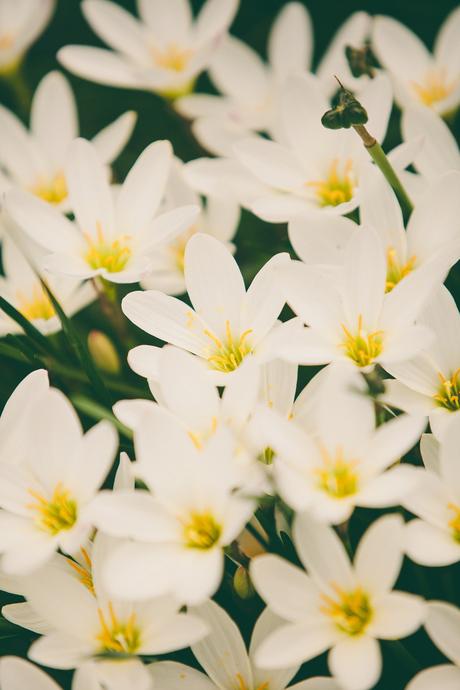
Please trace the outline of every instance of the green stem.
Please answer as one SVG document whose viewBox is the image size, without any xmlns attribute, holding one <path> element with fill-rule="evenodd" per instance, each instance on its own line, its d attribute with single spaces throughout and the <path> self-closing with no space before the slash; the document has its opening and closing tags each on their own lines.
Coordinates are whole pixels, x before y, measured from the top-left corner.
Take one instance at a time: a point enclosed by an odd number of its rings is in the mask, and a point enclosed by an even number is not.
<svg viewBox="0 0 460 690">
<path fill-rule="evenodd" d="M 84 396 L 78 395 L 71 396 L 71 400 L 77 410 L 78 410 L 87 416 L 97 421 L 104 420 L 110 421 L 117 429 L 121 434 L 129 440 L 132 440 L 132 432 L 115 417 L 110 410 Z"/>
<path fill-rule="evenodd" d="M 44 359 L 46 367 L 55 373 L 69 379 L 84 383 L 88 383 L 88 377 L 84 372 L 72 368 L 53 359 Z M 104 377 L 103 382 L 107 388 L 115 392 L 124 394 L 131 397 L 141 398 L 145 398 L 145 391 L 116 380 L 114 380 Z"/>
<path fill-rule="evenodd" d="M 22 65 L 18 65 L 14 70 L 4 75 L 4 79 L 8 84 L 13 94 L 19 110 L 22 114 L 27 115 L 30 107 L 32 95 L 28 84 L 24 76 Z"/>
</svg>

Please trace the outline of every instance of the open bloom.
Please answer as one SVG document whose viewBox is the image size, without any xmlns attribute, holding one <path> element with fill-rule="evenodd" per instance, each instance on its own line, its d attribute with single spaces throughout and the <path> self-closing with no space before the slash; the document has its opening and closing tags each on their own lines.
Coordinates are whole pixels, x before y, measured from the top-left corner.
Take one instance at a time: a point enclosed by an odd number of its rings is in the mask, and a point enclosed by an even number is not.
<svg viewBox="0 0 460 690">
<path fill-rule="evenodd" d="M 61 324 L 53 306 L 35 271 L 13 241 L 7 235 L 2 244 L 2 257 L 4 276 L 0 277 L 0 294 L 44 334 L 51 334 L 57 332 L 61 329 Z M 80 280 L 59 276 L 51 276 L 42 274 L 42 278 L 46 281 L 67 315 L 71 316 L 89 304 L 96 296 L 92 285 L 88 283 L 82 284 Z M 0 311 L 0 335 L 22 332 L 20 326 L 5 314 Z M 33 251 L 34 254 L 42 256 L 42 252 Z"/>
<path fill-rule="evenodd" d="M 349 130 L 331 131 L 321 125 L 321 117 L 331 107 L 322 90 L 320 80 L 310 75 L 289 77 L 285 84 L 280 105 L 280 126 L 277 140 L 270 141 L 260 137 L 243 140 L 234 146 L 235 156 L 256 178 L 269 187 L 267 195 L 253 200 L 248 206 L 255 214 L 270 222 L 285 222 L 293 217 L 305 215 L 320 211 L 339 215 L 348 213 L 358 206 L 360 177 L 368 162 L 368 155 L 355 132 Z M 368 112 L 371 132 L 381 142 L 385 134 L 392 103 L 391 85 L 387 77 L 382 74 L 369 82 L 360 95 L 360 100 Z"/>
<path fill-rule="evenodd" d="M 270 668 L 284 668 L 309 660 L 329 649 L 329 668 L 341 686 L 347 690 L 367 690 L 374 686 L 380 677 L 382 661 L 377 639 L 396 639 L 412 634 L 423 622 L 424 608 L 422 600 L 414 595 L 392 590 L 402 565 L 402 519 L 396 515 L 385 516 L 372 524 L 361 540 L 352 566 L 339 536 L 330 528 L 314 522 L 305 515 L 298 515 L 294 522 L 293 535 L 298 554 L 309 575 L 276 555 L 268 554 L 253 559 L 250 572 L 256 588 L 271 610 L 288 622 L 269 635 L 256 649 L 255 658 L 256 664 Z"/>
<path fill-rule="evenodd" d="M 419 470 L 419 478 L 415 489 L 402 498 L 402 503 L 405 508 L 415 514 L 418 518 L 409 522 L 406 528 L 406 550 L 411 559 L 425 566 L 440 566 L 449 565 L 460 560 L 460 472 L 458 466 L 458 446 L 460 438 L 460 416 L 450 421 L 443 435 L 440 445 L 432 435 L 423 436 L 421 447 L 421 451 L 426 470 Z"/>
<path fill-rule="evenodd" d="M 31 572 L 50 559 L 58 547 L 69 554 L 75 552 L 88 536 L 92 524 L 85 515 L 86 508 L 104 479 L 113 461 L 117 443 L 117 435 L 112 425 L 105 421 L 100 422 L 84 435 L 79 420 L 71 404 L 59 390 L 51 389 L 38 396 L 28 410 L 26 430 L 27 438 L 25 457 L 20 464 L 1 463 L 0 468 L 0 527 L 0 551 L 3 555 L 2 567 L 6 573 L 21 574 Z"/>
<path fill-rule="evenodd" d="M 390 73 L 394 82 L 396 100 L 403 106 L 415 101 L 433 109 L 440 114 L 445 114 L 455 109 L 460 100 L 460 47 L 458 39 L 460 24 L 460 9 L 456 9 L 447 18 L 441 27 L 436 38 L 432 55 L 419 38 L 399 21 L 387 16 L 377 16 L 374 20 L 372 35 L 372 45 L 380 62 Z"/>
<path fill-rule="evenodd" d="M 433 690 L 433 688 L 441 688 L 445 690 L 456 690 L 460 685 L 460 609 L 450 604 L 440 601 L 430 601 L 427 606 L 427 618 L 424 626 L 432 640 L 443 654 L 452 661 L 453 665 L 445 664 L 439 665 L 420 672 L 413 679 L 406 688 L 406 690 Z"/>
<path fill-rule="evenodd" d="M 78 117 L 74 95 L 67 80 L 58 72 L 54 71 L 49 73 L 42 79 L 35 92 L 31 108 L 30 131 L 26 128 L 19 118 L 0 105 L 0 165 L 10 186 L 18 186 L 62 210 L 68 212 L 70 208 L 68 194 L 68 182 L 66 178 L 66 161 L 70 144 L 79 134 Z M 136 121 L 136 113 L 128 111 L 98 133 L 92 141 L 103 163 L 110 164 L 119 154 L 129 139 Z"/>
<path fill-rule="evenodd" d="M 290 340 L 278 345 L 278 356 L 303 364 L 322 364 L 338 360 L 351 362 L 362 370 L 369 371 L 377 362 L 385 367 L 395 362 L 400 362 L 421 351 L 433 336 L 425 326 L 413 323 L 434 289 L 441 284 L 447 271 L 443 257 L 427 262 L 396 285 L 390 292 L 386 292 L 387 280 L 387 261 L 381 240 L 372 228 L 362 228 L 353 233 L 347 244 L 342 267 L 337 279 L 331 280 L 321 269 L 294 262 L 285 270 L 280 271 L 285 287 L 288 303 L 309 327 L 299 332 L 292 332 Z"/>
<path fill-rule="evenodd" d="M 9 214 L 24 232 L 48 252 L 43 266 L 51 273 L 57 273 L 81 279 L 100 276 L 109 281 L 119 283 L 134 283 L 151 269 L 150 256 L 156 248 L 167 242 L 193 223 L 199 210 L 196 206 L 184 206 L 157 216 L 157 211 L 164 193 L 172 155 L 170 142 L 161 141 L 150 144 L 142 153 L 128 174 L 115 199 L 106 177 L 105 170 L 95 148 L 84 139 L 76 139 L 69 148 L 66 172 L 70 204 L 77 221 L 72 223 L 43 201 L 18 190 L 11 191 L 7 196 L 6 207 Z"/>
<path fill-rule="evenodd" d="M 55 7 L 55 0 L 0 0 L 0 74 L 8 74 L 16 69 L 24 54 L 37 39 L 47 26 L 50 20 Z"/>
<path fill-rule="evenodd" d="M 279 492 L 284 501 L 296 511 L 307 511 L 317 520 L 331 524 L 341 524 L 350 518 L 355 506 L 384 507 L 399 504 L 402 497 L 415 487 L 417 472 L 413 467 L 402 465 L 388 469 L 418 441 L 425 425 L 425 418 L 401 416 L 375 429 L 374 401 L 366 395 L 366 383 L 357 371 L 345 365 L 331 365 L 319 384 L 315 399 L 315 405 L 310 411 L 309 429 L 304 431 L 299 424 L 268 411 L 259 412 L 259 423 L 263 425 L 267 444 L 273 451 L 273 476 Z"/>
<path fill-rule="evenodd" d="M 19 657 L 7 656 L 3 656 L 0 661 L 0 687 L 4 690 L 25 690 L 28 688 L 34 688 L 34 690 L 62 690 L 54 680 L 38 667 L 26 660 Z M 103 690 L 101 685 L 93 678 L 83 671 L 75 674 L 72 681 L 72 690 Z"/>
<path fill-rule="evenodd" d="M 416 355 L 398 362 L 387 363 L 386 369 L 397 380 L 385 380 L 386 391 L 383 397 L 387 403 L 404 411 L 428 416 L 431 428 L 436 437 L 441 438 L 446 427 L 453 415 L 457 414 L 460 409 L 460 315 L 454 299 L 445 287 L 440 287 L 425 305 L 418 319 L 420 325 L 430 329 L 434 335 L 433 339 Z"/>
<path fill-rule="evenodd" d="M 229 251 L 220 242 L 208 235 L 196 234 L 189 241 L 185 251 L 184 272 L 186 286 L 193 308 L 178 299 L 156 291 L 132 292 L 125 297 L 122 303 L 123 312 L 136 325 L 151 335 L 189 351 L 206 360 L 216 385 L 225 385 L 227 378 L 249 357 L 265 362 L 273 357 L 270 347 L 270 336 L 284 303 L 282 291 L 274 278 L 276 269 L 289 263 L 289 255 L 277 254 L 258 272 L 247 292 L 239 267 Z"/>
<path fill-rule="evenodd" d="M 176 97 L 192 90 L 196 77 L 208 66 L 221 39 L 232 22 L 238 6 L 238 0 L 207 0 L 195 21 L 188 0 L 137 0 L 140 21 L 116 4 L 107 0 L 86 0 L 82 4 L 82 10 L 90 26 L 112 50 L 82 46 L 66 46 L 59 51 L 58 58 L 66 68 L 82 77 L 99 83 L 126 88 L 152 90 L 169 97 Z"/>
<path fill-rule="evenodd" d="M 252 131 L 271 131 L 275 125 L 277 105 L 281 87 L 287 76 L 310 69 L 313 41 L 311 22 L 307 9 L 298 2 L 289 2 L 282 9 L 273 24 L 268 40 L 268 64 L 264 63 L 258 54 L 242 41 L 232 36 L 225 36 L 211 63 L 208 74 L 222 95 L 196 94 L 186 96 L 178 100 L 175 106 L 180 113 L 195 120 L 192 126 L 193 132 L 202 145 L 210 151 L 219 155 L 230 155 L 232 144 Z"/>
</svg>

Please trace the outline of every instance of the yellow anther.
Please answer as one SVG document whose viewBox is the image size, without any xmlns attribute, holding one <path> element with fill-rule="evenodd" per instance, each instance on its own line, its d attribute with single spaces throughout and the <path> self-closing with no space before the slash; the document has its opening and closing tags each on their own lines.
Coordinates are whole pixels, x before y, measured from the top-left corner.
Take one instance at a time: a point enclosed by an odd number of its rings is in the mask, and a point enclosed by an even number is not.
<svg viewBox="0 0 460 690">
<path fill-rule="evenodd" d="M 83 257 L 90 267 L 94 269 L 104 268 L 111 273 L 119 272 L 124 269 L 131 255 L 130 241 L 131 237 L 127 235 L 120 236 L 118 239 L 109 241 L 105 238 L 101 225 L 97 223 L 96 240 L 88 233 L 84 233 L 88 248 Z"/>
<path fill-rule="evenodd" d="M 107 621 L 102 609 L 98 608 L 98 614 L 100 625 L 100 631 L 96 636 L 96 640 L 100 645 L 100 652 L 107 652 L 125 654 L 135 654 L 139 649 L 141 645 L 141 638 L 140 631 L 136 623 L 136 615 L 133 611 L 125 621 L 120 621 L 117 616 L 112 603 L 109 601 L 108 606 L 109 620 Z"/>
<path fill-rule="evenodd" d="M 326 615 L 331 618 L 338 629 L 352 636 L 356 636 L 362 634 L 372 619 L 373 613 L 368 597 L 360 587 L 351 592 L 346 592 L 333 583 L 332 587 L 337 596 L 332 598 L 322 593 L 321 597 L 324 603 L 320 610 Z"/>
<path fill-rule="evenodd" d="M 79 563 L 70 558 L 66 558 L 68 563 L 75 571 L 78 575 L 81 583 L 94 595 L 95 593 L 94 584 L 92 574 L 92 562 L 90 557 L 87 551 L 82 547 L 80 551 L 82 555 L 85 565 Z"/>
<path fill-rule="evenodd" d="M 227 373 L 233 371 L 239 367 L 245 357 L 252 352 L 252 346 L 247 342 L 248 336 L 252 333 L 252 329 L 248 329 L 237 337 L 234 337 L 231 328 L 230 321 L 226 320 L 226 339 L 224 343 L 213 333 L 206 329 L 203 332 L 213 343 L 215 347 L 207 355 L 207 360 L 212 368 Z"/>
<path fill-rule="evenodd" d="M 412 82 L 412 87 L 419 100 L 425 105 L 430 107 L 443 100 L 450 95 L 456 86 L 456 81 L 448 82 L 445 68 L 440 70 L 428 72 L 424 77 L 421 83 Z"/>
<path fill-rule="evenodd" d="M 414 255 L 408 259 L 405 263 L 400 263 L 395 248 L 389 247 L 387 251 L 387 263 L 386 292 L 390 292 L 399 282 L 411 272 L 414 268 L 416 260 L 416 256 Z"/>
<path fill-rule="evenodd" d="M 355 494 L 358 489 L 358 475 L 355 470 L 357 462 L 353 460 L 345 460 L 342 449 L 338 448 L 332 457 L 325 448 L 321 448 L 321 453 L 323 461 L 323 466 L 314 470 L 314 474 L 318 477 L 318 488 L 334 498 L 343 498 Z"/>
<path fill-rule="evenodd" d="M 344 351 L 347 357 L 351 359 L 358 367 L 366 367 L 373 363 L 383 350 L 383 331 L 379 330 L 371 332 L 366 332 L 363 327 L 363 322 L 362 315 L 359 315 L 357 331 L 353 333 L 342 323 L 342 328 L 345 336 L 340 346 Z"/>
<path fill-rule="evenodd" d="M 444 377 L 442 373 L 438 372 L 438 376 L 440 380 L 441 384 L 437 394 L 433 396 L 437 404 L 441 407 L 443 407 L 450 411 L 456 411 L 460 409 L 460 367 L 452 375 L 449 379 Z"/>
<path fill-rule="evenodd" d="M 40 178 L 36 184 L 31 187 L 31 192 L 45 201 L 51 204 L 58 205 L 67 197 L 68 191 L 66 181 L 64 174 L 60 172 L 50 179 Z"/>
<path fill-rule="evenodd" d="M 452 519 L 448 523 L 448 525 L 451 530 L 453 538 L 456 542 L 460 543 L 460 506 L 452 503 L 448 503 L 448 508 L 454 515 Z"/>
<path fill-rule="evenodd" d="M 236 677 L 237 682 L 235 690 L 252 690 L 252 689 L 248 687 L 245 680 L 241 674 L 237 672 Z M 265 681 L 257 686 L 253 690 L 268 690 L 269 686 L 269 681 Z"/>
<path fill-rule="evenodd" d="M 50 320 L 55 314 L 55 310 L 48 296 L 40 284 L 36 284 L 29 295 L 22 292 L 17 292 L 16 297 L 18 310 L 30 321 L 37 319 Z"/>
<path fill-rule="evenodd" d="M 28 492 L 36 501 L 25 506 L 36 515 L 36 522 L 39 527 L 53 536 L 64 530 L 68 530 L 72 528 L 76 522 L 78 513 L 77 504 L 71 495 L 69 490 L 65 489 L 61 483 L 58 482 L 50 499 L 46 498 L 38 492 L 30 488 Z"/>
<path fill-rule="evenodd" d="M 181 72 L 185 70 L 193 54 L 193 50 L 186 48 L 182 48 L 173 42 L 168 44 L 163 48 L 159 48 L 154 45 L 151 50 L 155 64 L 159 67 L 177 72 Z"/>
<path fill-rule="evenodd" d="M 334 159 L 330 166 L 327 177 L 323 180 L 311 181 L 305 183 L 307 187 L 313 187 L 320 207 L 329 206 L 336 206 L 351 200 L 356 186 L 356 182 L 352 167 L 352 161 L 348 160 L 344 164 L 342 173 L 339 170 L 339 159 Z"/>
<path fill-rule="evenodd" d="M 222 532 L 222 528 L 217 522 L 212 514 L 208 512 L 202 513 L 192 513 L 187 520 L 183 522 L 184 526 L 183 531 L 185 544 L 190 548 L 204 550 L 212 548 L 219 539 Z"/>
</svg>

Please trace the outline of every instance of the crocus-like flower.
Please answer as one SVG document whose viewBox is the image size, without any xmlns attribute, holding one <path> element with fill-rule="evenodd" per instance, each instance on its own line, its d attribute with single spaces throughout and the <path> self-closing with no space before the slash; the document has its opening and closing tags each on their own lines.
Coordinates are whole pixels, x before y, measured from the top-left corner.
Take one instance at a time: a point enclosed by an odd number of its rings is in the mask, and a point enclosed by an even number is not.
<svg viewBox="0 0 460 690">
<path fill-rule="evenodd" d="M 386 392 L 383 397 L 388 404 L 405 411 L 429 416 L 430 426 L 436 437 L 441 438 L 445 428 L 454 414 L 460 410 L 460 316 L 455 301 L 446 288 L 441 287 L 428 302 L 423 309 L 418 320 L 419 324 L 430 329 L 435 336 L 416 356 L 397 362 L 388 363 L 386 370 L 397 379 L 385 381 Z"/>
<path fill-rule="evenodd" d="M 396 99 L 403 106 L 415 102 L 423 104 L 441 114 L 445 114 L 455 109 L 460 100 L 460 45 L 458 39 L 460 24 L 460 9 L 456 9 L 447 18 L 439 30 L 432 55 L 418 37 L 400 22 L 388 16 L 377 16 L 374 20 L 372 34 L 372 45 L 380 62 L 391 74 L 394 83 Z"/>
<path fill-rule="evenodd" d="M 113 2 L 106 0 L 85 0 L 82 4 L 83 13 L 92 28 L 113 50 L 82 46 L 66 46 L 59 51 L 58 58 L 65 67 L 80 76 L 99 83 L 121 87 L 155 91 L 168 97 L 176 97 L 192 90 L 196 77 L 208 66 L 221 39 L 232 22 L 238 6 L 238 0 L 207 0 L 194 22 L 188 0 L 137 0 L 139 20 Z"/>
<path fill-rule="evenodd" d="M 430 601 L 427 606 L 427 618 L 424 626 L 432 640 L 444 655 L 453 662 L 453 665 L 445 664 L 439 665 L 420 672 L 413 679 L 406 688 L 406 690 L 431 690 L 438 688 L 444 690 L 456 690 L 460 685 L 460 609 L 450 604 L 440 601 Z"/>
<path fill-rule="evenodd" d="M 83 435 L 79 420 L 71 404 L 59 390 L 52 389 L 38 396 L 29 408 L 25 432 L 27 436 L 25 458 L 18 466 L 7 463 L 0 464 L 0 528 L 0 551 L 3 555 L 2 566 L 5 572 L 19 574 L 31 572 L 46 562 L 59 547 L 67 553 L 74 553 L 88 537 L 91 525 L 85 514 L 86 508 L 104 479 L 113 461 L 117 443 L 117 435 L 112 425 L 104 420 Z"/>
<path fill-rule="evenodd" d="M 315 399 L 315 405 L 310 411 L 309 430 L 305 431 L 297 424 L 268 410 L 259 413 L 259 423 L 263 424 L 267 445 L 274 451 L 273 474 L 278 491 L 285 502 L 297 511 L 307 511 L 317 520 L 331 524 L 340 524 L 350 518 L 355 506 L 384 507 L 399 504 L 402 497 L 415 487 L 417 472 L 413 467 L 402 465 L 388 469 L 418 441 L 426 423 L 423 417 L 401 416 L 376 429 L 373 401 L 366 395 L 366 385 L 361 375 L 354 368 L 344 365 L 331 365 L 319 384 Z"/>
<path fill-rule="evenodd" d="M 51 334 L 61 330 L 61 323 L 50 300 L 37 275 L 25 257 L 11 239 L 7 235 L 2 244 L 2 257 L 4 276 L 0 277 L 0 294 L 44 334 Z M 89 304 L 95 297 L 95 292 L 91 284 L 60 276 L 50 276 L 42 274 L 67 315 L 71 316 Z M 20 326 L 5 314 L 0 311 L 0 335 L 22 332 Z M 37 256 L 37 251 L 32 252 Z"/>
<path fill-rule="evenodd" d="M 460 438 L 460 417 L 456 416 L 447 426 L 440 445 L 432 435 L 427 435 L 422 438 L 421 451 L 426 470 L 419 470 L 419 478 L 415 489 L 402 499 L 402 505 L 420 518 L 410 521 L 406 528 L 406 552 L 415 562 L 428 566 L 440 566 L 449 565 L 460 560 L 460 476 L 458 458 L 458 445 Z"/>
<path fill-rule="evenodd" d="M 349 130 L 331 131 L 321 125 L 321 117 L 331 107 L 322 90 L 320 81 L 311 75 L 304 75 L 290 78 L 286 81 L 280 106 L 280 133 L 276 142 L 254 137 L 237 143 L 234 147 L 236 157 L 250 172 L 269 188 L 266 196 L 254 199 L 248 206 L 255 214 L 270 222 L 284 222 L 294 217 L 320 211 L 339 215 L 351 212 L 360 203 L 358 194 L 361 172 L 367 169 L 368 156 L 355 132 Z M 370 81 L 360 95 L 360 101 L 368 112 L 370 132 L 381 142 L 385 134 L 392 103 L 391 85 L 388 78 L 383 74 Z"/>
<path fill-rule="evenodd" d="M 290 341 L 285 340 L 278 348 L 278 356 L 303 364 L 322 364 L 337 360 L 350 362 L 366 372 L 378 362 L 384 366 L 403 361 L 421 351 L 433 336 L 425 326 L 414 325 L 414 321 L 435 288 L 441 284 L 446 272 L 444 258 L 435 258 L 414 271 L 387 293 L 387 261 L 381 240 L 371 227 L 355 231 L 347 244 L 342 269 L 336 281 L 326 277 L 320 268 L 307 266 L 299 262 L 292 262 L 288 268 L 281 271 L 288 303 L 309 327 L 300 332 L 292 332 Z"/>
<path fill-rule="evenodd" d="M 61 690 L 61 687 L 49 676 L 36 666 L 28 661 L 19 657 L 7 656 L 3 656 L 0 661 L 0 687 L 4 690 L 25 690 L 29 688 L 36 690 Z M 96 679 L 84 672 L 77 671 L 74 676 L 72 682 L 71 690 L 104 690 Z"/>
<path fill-rule="evenodd" d="M 156 291 L 132 292 L 125 297 L 122 303 L 123 312 L 135 325 L 154 336 L 189 351 L 206 360 L 216 385 L 224 385 L 230 373 L 234 373 L 249 355 L 259 361 L 266 361 L 273 357 L 269 343 L 271 333 L 284 303 L 282 291 L 274 278 L 276 269 L 289 262 L 288 254 L 277 254 L 258 273 L 247 291 L 239 268 L 228 249 L 213 237 L 199 233 L 192 237 L 186 247 L 184 265 L 185 282 L 193 309 L 178 299 Z"/>
<path fill-rule="evenodd" d="M 16 69 L 26 51 L 44 30 L 49 22 L 55 7 L 55 0 L 0 0 L 0 74 L 8 74 Z"/>
<path fill-rule="evenodd" d="M 68 150 L 71 143 L 79 134 L 78 117 L 75 100 L 69 84 L 62 74 L 55 71 L 47 74 L 36 89 L 32 103 L 30 131 L 23 125 L 19 118 L 0 105 L 0 164 L 10 185 L 20 187 L 64 211 L 69 211 L 68 186 L 65 170 Z M 128 111 L 102 130 L 93 138 L 93 142 L 103 163 L 110 164 L 119 154 L 129 138 L 136 122 L 136 113 Z"/>
<path fill-rule="evenodd" d="M 271 131 L 276 123 L 276 108 L 280 89 L 287 76 L 310 69 L 313 41 L 311 22 L 306 8 L 298 2 L 290 2 L 284 6 L 273 24 L 268 41 L 268 64 L 264 63 L 258 54 L 242 41 L 232 36 L 226 36 L 212 61 L 209 71 L 210 76 L 221 95 L 195 94 L 186 96 L 176 102 L 176 107 L 181 114 L 196 120 L 192 127 L 195 137 L 210 151 L 219 155 L 230 155 L 232 144 L 252 131 Z"/>
<path fill-rule="evenodd" d="M 7 196 L 6 207 L 9 214 L 24 232 L 48 252 L 43 266 L 52 273 L 58 273 L 82 279 L 100 276 L 111 282 L 128 283 L 137 281 L 151 269 L 150 257 L 157 247 L 169 241 L 193 223 L 199 210 L 196 206 L 181 207 L 157 216 L 157 211 L 164 193 L 172 155 L 170 143 L 162 140 L 149 145 L 140 156 L 128 174 L 115 199 L 106 177 L 105 169 L 94 147 L 86 140 L 76 139 L 69 148 L 66 174 L 70 205 L 76 217 L 76 223 L 72 223 L 43 201 L 19 190 L 12 190 Z"/>
<path fill-rule="evenodd" d="M 305 515 L 298 515 L 294 522 L 293 535 L 298 554 L 309 575 L 276 555 L 268 554 L 253 559 L 250 572 L 257 590 L 273 612 L 288 621 L 265 639 L 257 648 L 255 654 L 256 664 L 270 668 L 284 668 L 309 660 L 329 649 L 329 668 L 341 686 L 347 690 L 367 690 L 374 686 L 380 677 L 382 661 L 377 639 L 396 639 L 412 634 L 423 623 L 424 607 L 422 600 L 414 595 L 392 590 L 402 565 L 402 519 L 396 515 L 385 516 L 373 523 L 361 540 L 352 566 L 344 547 L 336 533 L 330 528 L 314 522 Z"/>
<path fill-rule="evenodd" d="M 421 140 L 421 145 L 415 155 L 413 164 L 417 171 L 426 179 L 430 180 L 451 170 L 460 171 L 460 154 L 457 142 L 448 126 L 436 113 L 425 107 L 415 107 L 411 105 L 404 109 L 401 122 L 403 137 L 406 142 Z"/>
</svg>

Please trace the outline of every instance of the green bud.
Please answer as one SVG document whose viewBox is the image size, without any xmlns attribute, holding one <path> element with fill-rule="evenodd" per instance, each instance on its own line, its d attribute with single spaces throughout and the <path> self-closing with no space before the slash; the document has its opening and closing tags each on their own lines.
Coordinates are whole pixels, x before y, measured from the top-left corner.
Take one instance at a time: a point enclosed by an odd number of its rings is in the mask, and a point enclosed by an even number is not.
<svg viewBox="0 0 460 690">
<path fill-rule="evenodd" d="M 341 85 L 338 104 L 329 110 L 322 116 L 321 121 L 324 127 L 331 129 L 349 128 L 358 125 L 364 125 L 368 120 L 368 116 L 365 109 L 350 91 L 347 90 Z"/>
<path fill-rule="evenodd" d="M 351 72 L 354 77 L 358 78 L 363 75 L 366 75 L 373 79 L 374 73 L 374 68 L 377 67 L 377 61 L 369 45 L 367 44 L 362 48 L 357 48 L 347 45 L 345 48 L 345 54 Z"/>
<path fill-rule="evenodd" d="M 103 333 L 97 330 L 92 330 L 88 336 L 88 348 L 93 359 L 97 367 L 102 370 L 112 374 L 115 374 L 119 372 L 121 368 L 121 363 L 117 352 L 111 340 Z"/>
<path fill-rule="evenodd" d="M 237 569 L 234 575 L 233 580 L 233 586 L 236 593 L 241 599 L 247 599 L 253 596 L 255 591 L 249 576 L 248 570 L 240 565 Z"/>
</svg>

